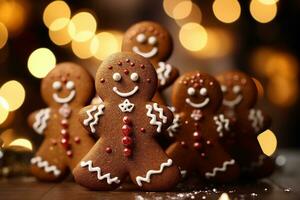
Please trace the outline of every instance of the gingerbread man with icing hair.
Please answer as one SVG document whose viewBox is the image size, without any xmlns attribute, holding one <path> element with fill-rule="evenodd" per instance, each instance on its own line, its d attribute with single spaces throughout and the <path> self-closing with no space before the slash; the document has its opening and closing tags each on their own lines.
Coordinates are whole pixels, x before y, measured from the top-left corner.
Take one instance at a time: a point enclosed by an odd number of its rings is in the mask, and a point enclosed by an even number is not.
<svg viewBox="0 0 300 200">
<path fill-rule="evenodd" d="M 103 61 L 96 74 L 96 82 L 95 80 L 97 94 L 103 99 L 103 103 L 96 105 L 91 105 L 84 108 L 80 111 L 80 120 L 83 126 L 89 131 L 100 138 L 93 147 L 73 172 L 76 182 L 85 187 L 96 190 L 111 190 L 117 188 L 129 174 L 131 180 L 143 190 L 154 191 L 161 191 L 169 189 L 177 184 L 180 178 L 180 174 L 179 170 L 161 148 L 155 140 L 154 135 L 162 133 L 171 123 L 173 119 L 172 112 L 166 107 L 153 102 L 151 100 L 156 90 L 157 82 L 157 78 L 155 70 L 150 62 L 141 56 L 130 52 L 115 53 Z"/>
<path fill-rule="evenodd" d="M 219 141 L 229 129 L 229 120 L 222 115 L 217 114 L 222 102 L 222 93 L 218 82 L 210 75 L 196 71 L 184 74 L 175 82 L 172 95 L 172 101 L 176 111 L 175 115 L 178 119 L 176 128 L 174 128 L 172 136 L 175 141 L 166 151 L 168 156 L 173 159 L 175 163 L 179 166 L 183 175 L 192 171 L 196 171 L 203 179 L 215 182 L 229 182 L 237 179 L 239 175 L 239 167 L 233 158 L 225 150 Z"/>
<path fill-rule="evenodd" d="M 171 36 L 167 30 L 159 24 L 151 21 L 144 21 L 135 24 L 127 30 L 124 36 L 122 48 L 123 51 L 130 51 L 140 55 L 150 60 L 156 70 L 158 79 L 158 84 L 157 91 L 153 99 L 156 102 L 163 104 L 165 104 L 163 99 L 161 96 L 161 91 L 169 86 L 175 81 L 179 74 L 178 70 L 170 64 L 165 62 L 170 56 L 172 52 L 173 48 L 172 40 Z"/>
<path fill-rule="evenodd" d="M 55 181 L 60 179 L 67 175 L 67 172 L 75 167 L 80 160 L 94 144 L 94 140 L 80 124 L 78 121 L 78 111 L 90 101 L 94 94 L 94 89 L 93 80 L 86 70 L 79 66 L 73 63 L 60 63 L 42 80 L 41 89 L 41 93 L 44 100 L 49 107 L 36 111 L 29 116 L 29 125 L 39 134 L 45 137 L 35 156 L 31 160 L 31 168 L 32 174 L 41 180 L 50 181 Z"/>
<path fill-rule="evenodd" d="M 218 81 L 220 82 L 224 97 L 221 112 L 233 122 L 233 129 L 229 135 L 224 138 L 224 145 L 232 154 L 243 169 L 243 174 L 249 176 L 256 178 L 261 178 L 270 175 L 274 169 L 274 164 L 272 159 L 264 155 L 257 140 L 257 135 L 269 128 L 271 124 L 271 119 L 262 111 L 254 107 L 257 101 L 258 91 L 255 83 L 253 79 L 244 73 L 236 71 L 229 71 L 217 76 Z"/>
</svg>

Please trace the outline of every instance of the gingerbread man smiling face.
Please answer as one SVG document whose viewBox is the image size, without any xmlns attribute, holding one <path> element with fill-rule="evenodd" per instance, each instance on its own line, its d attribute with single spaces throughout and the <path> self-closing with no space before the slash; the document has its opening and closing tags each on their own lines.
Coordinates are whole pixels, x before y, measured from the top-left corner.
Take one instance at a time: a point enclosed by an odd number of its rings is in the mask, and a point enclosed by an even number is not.
<svg viewBox="0 0 300 200">
<path fill-rule="evenodd" d="M 80 120 L 83 126 L 89 131 L 100 138 L 82 161 L 73 171 L 76 182 L 88 188 L 98 190 L 112 190 L 119 186 L 128 174 L 132 181 L 144 190 L 156 191 L 169 189 L 177 183 L 180 177 L 178 168 L 174 165 L 172 160 L 167 157 L 165 153 L 157 143 L 153 136 L 162 132 L 169 126 L 173 118 L 171 111 L 167 108 L 151 101 L 153 95 L 156 90 L 157 83 L 157 79 L 155 70 L 149 61 L 141 56 L 130 52 L 115 53 L 103 61 L 96 74 L 96 82 L 95 80 L 97 94 L 103 99 L 103 103 L 98 105 L 91 105 L 82 109 L 80 113 Z"/>
<path fill-rule="evenodd" d="M 164 104 L 164 101 L 159 92 L 169 86 L 175 81 L 179 74 L 178 70 L 175 67 L 165 61 L 170 57 L 173 48 L 171 36 L 166 29 L 159 24 L 154 22 L 148 21 L 144 21 L 136 24 L 129 28 L 126 32 L 123 39 L 122 50 L 125 51 L 130 51 L 142 56 L 150 60 L 154 67 L 155 67 L 158 79 L 158 83 L 157 92 L 154 97 L 154 101 Z"/>
<path fill-rule="evenodd" d="M 222 93 L 218 82 L 211 76 L 207 74 L 198 72 L 190 72 L 181 76 L 175 83 L 172 96 L 173 104 L 176 110 L 175 117 L 178 117 L 177 125 L 171 136 L 176 140 L 167 150 L 167 153 L 181 169 L 183 174 L 187 172 L 196 171 L 205 179 L 220 182 L 226 182 L 234 180 L 239 176 L 239 168 L 234 160 L 225 150 L 221 145 L 220 140 L 229 129 L 229 120 L 224 117 L 224 115 L 218 115 L 217 112 L 222 102 Z"/>
<path fill-rule="evenodd" d="M 75 166 L 94 143 L 94 140 L 88 135 L 86 130 L 82 128 L 78 122 L 78 116 L 75 114 L 88 102 L 89 102 L 94 92 L 93 82 L 91 77 L 82 67 L 72 63 L 60 63 L 42 80 L 41 92 L 43 98 L 49 107 L 32 113 L 29 117 L 29 124 L 39 135 L 45 135 L 45 138 L 35 157 L 31 159 L 32 167 L 32 173 L 41 180 L 53 181 L 58 180 L 65 176 L 70 169 L 72 170 Z"/>
</svg>

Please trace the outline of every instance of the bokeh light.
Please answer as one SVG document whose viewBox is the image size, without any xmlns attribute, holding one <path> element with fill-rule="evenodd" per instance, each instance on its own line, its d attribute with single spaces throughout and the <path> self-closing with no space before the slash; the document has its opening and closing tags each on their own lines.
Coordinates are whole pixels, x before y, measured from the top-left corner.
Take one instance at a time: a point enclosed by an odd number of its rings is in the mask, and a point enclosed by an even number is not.
<svg viewBox="0 0 300 200">
<path fill-rule="evenodd" d="M 280 0 L 259 0 L 259 2 L 262 2 L 260 3 L 268 5 L 275 4 Z"/>
<path fill-rule="evenodd" d="M 90 39 L 94 36 L 95 33 L 97 28 L 97 24 L 96 20 L 92 14 L 88 12 L 80 12 L 75 15 L 72 18 L 68 26 L 68 31 L 72 39 L 78 41 L 78 42 L 82 42 L 86 41 Z"/>
<path fill-rule="evenodd" d="M 173 18 L 173 14 L 174 14 L 173 12 L 175 7 L 182 2 L 187 1 L 192 1 L 190 0 L 163 0 L 163 6 L 164 10 L 169 17 Z"/>
<path fill-rule="evenodd" d="M 230 200 L 229 195 L 226 193 L 222 193 L 218 200 Z"/>
<path fill-rule="evenodd" d="M 70 21 L 68 18 L 67 22 L 68 20 L 67 24 L 59 29 L 54 30 L 50 28 L 48 33 L 51 40 L 51 41 L 57 45 L 65 45 L 71 42 L 72 39 L 70 35 L 69 34 L 68 29 L 68 25 Z M 56 19 L 59 20 L 61 19 Z"/>
<path fill-rule="evenodd" d="M 180 19 L 176 19 L 176 21 L 177 25 L 181 26 L 187 23 L 193 22 L 197 23 L 201 23 L 202 19 L 202 13 L 198 5 L 195 5 L 197 4 L 192 3 L 192 7 L 190 12 L 189 15 L 188 15 L 184 18 Z"/>
<path fill-rule="evenodd" d="M 72 41 L 71 46 L 73 53 L 78 57 L 82 59 L 84 59 L 92 57 L 93 55 L 90 49 L 91 44 L 92 40 L 93 39 L 89 39 L 89 40 L 83 42 L 79 42 L 74 40 Z"/>
<path fill-rule="evenodd" d="M 262 3 L 258 0 L 252 0 L 250 4 L 250 12 L 253 18 L 257 21 L 261 23 L 267 23 L 273 20 L 275 17 L 277 13 L 277 5 L 275 4 L 264 4 Z"/>
<path fill-rule="evenodd" d="M 91 43 L 90 50 L 92 53 L 97 59 L 102 60 L 106 58 L 108 56 L 112 54 L 120 51 L 120 45 L 118 40 L 116 36 L 109 32 L 100 32 L 93 38 Z"/>
<path fill-rule="evenodd" d="M 194 4 L 190 1 L 186 0 L 185 1 L 179 2 L 174 8 L 172 12 L 172 15 L 174 19 L 181 19 L 185 18 L 191 13 L 192 9 L 192 5 Z"/>
<path fill-rule="evenodd" d="M 218 28 L 214 27 L 212 28 L 208 28 L 206 29 L 207 33 L 207 43 L 204 48 L 199 51 L 194 52 L 193 55 L 203 58 L 216 58 L 223 57 L 229 54 L 233 51 L 234 45 L 233 38 L 232 34 L 228 31 Z"/>
<path fill-rule="evenodd" d="M 46 48 L 40 48 L 33 51 L 29 57 L 27 65 L 29 70 L 32 75 L 38 78 L 42 78 L 46 76 L 50 70 L 51 70 L 55 67 L 56 63 L 56 59 L 55 56 L 52 51 Z"/>
<path fill-rule="evenodd" d="M 215 14 L 216 18 L 222 22 L 227 23 L 231 23 L 236 21 L 240 16 L 241 12 L 241 8 L 239 2 L 236 0 L 216 0 L 213 2 L 213 6 L 212 6 L 214 14 Z"/>
<path fill-rule="evenodd" d="M 27 19 L 27 14 L 23 4 L 22 5 L 21 1 L 9 0 L 11 1 L 1 1 L 0 6 L 0 22 L 1 22 L 6 25 L 6 27 L 10 33 L 14 34 L 18 34 L 22 29 L 24 26 Z"/>
<path fill-rule="evenodd" d="M 199 24 L 195 23 L 191 22 L 193 23 L 188 23 L 182 26 L 179 33 L 179 39 L 183 47 L 191 51 L 198 51 L 204 48 L 207 43 L 207 33 L 204 27 Z"/>
<path fill-rule="evenodd" d="M 2 23 L 0 21 L 0 49 L 6 44 L 8 37 L 8 32 L 6 26 Z"/>
<path fill-rule="evenodd" d="M 8 143 L 8 148 L 23 148 L 27 150 L 32 151 L 32 143 L 27 139 L 23 138 L 19 138 L 14 140 L 9 144 Z"/>
<path fill-rule="evenodd" d="M 9 112 L 9 105 L 7 101 L 1 96 L 0 97 L 0 124 L 1 124 L 7 119 Z"/>
<path fill-rule="evenodd" d="M 9 81 L 2 85 L 2 86 L 0 89 L 0 94 L 7 102 L 9 106 L 9 111 L 13 111 L 19 108 L 23 103 L 25 99 L 25 90 L 21 83 L 17 82 L 19 81 L 11 80 L 13 81 Z"/>
<path fill-rule="evenodd" d="M 270 156 L 276 151 L 277 145 L 277 139 L 275 135 L 272 131 L 268 129 L 268 130 L 265 131 L 261 133 L 257 136 L 258 141 L 262 150 L 265 155 Z"/>
<path fill-rule="evenodd" d="M 58 19 L 69 19 L 71 15 L 71 11 L 67 3 L 66 2 L 57 0 L 50 3 L 45 9 L 43 15 L 43 20 L 45 25 L 49 28 L 52 26 L 53 29 L 53 23 L 61 23 L 64 21 L 55 21 Z"/>
</svg>

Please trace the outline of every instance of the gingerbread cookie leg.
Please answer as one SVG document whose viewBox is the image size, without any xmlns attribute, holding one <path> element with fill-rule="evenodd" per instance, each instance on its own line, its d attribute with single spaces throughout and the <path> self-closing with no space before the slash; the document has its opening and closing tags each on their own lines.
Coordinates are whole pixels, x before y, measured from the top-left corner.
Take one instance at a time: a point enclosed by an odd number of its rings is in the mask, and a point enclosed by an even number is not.
<svg viewBox="0 0 300 200">
<path fill-rule="evenodd" d="M 65 162 L 62 157 L 58 156 L 61 152 L 59 152 L 59 149 L 54 147 L 49 144 L 49 142 L 45 140 L 45 141 L 41 146 L 35 157 L 34 156 L 31 160 L 31 170 L 32 174 L 40 180 L 49 181 L 57 181 L 62 179 L 66 174 L 67 166 Z"/>
<path fill-rule="evenodd" d="M 227 154 L 224 150 L 221 145 L 216 143 L 205 152 L 206 156 L 206 157 L 201 160 L 198 161 L 197 166 L 198 164 L 198 169 L 201 175 L 205 177 L 207 180 L 217 182 L 231 182 L 236 180 L 239 176 L 240 169 L 239 168 L 236 161 Z"/>
<path fill-rule="evenodd" d="M 168 158 L 166 154 L 159 148 L 158 144 L 153 142 L 154 143 L 143 144 L 145 151 L 139 151 L 142 152 L 147 152 L 148 149 L 152 149 L 153 152 L 147 154 L 147 157 L 143 156 L 136 155 L 136 157 L 143 158 L 137 161 L 135 161 L 129 165 L 129 171 L 132 181 L 136 183 L 140 187 L 144 190 L 149 191 L 165 191 L 170 188 L 175 186 L 178 182 L 180 178 L 180 173 L 178 168 L 175 164 L 172 159 Z"/>
<path fill-rule="evenodd" d="M 105 141 L 101 137 L 98 141 L 89 152 L 73 170 L 73 174 L 76 182 L 85 187 L 95 190 L 113 190 L 119 186 L 126 175 L 126 171 L 124 167 L 120 162 L 114 155 L 117 152 L 112 152 L 112 149 L 108 149 Z M 99 152 L 99 154 L 95 154 L 94 152 Z"/>
</svg>

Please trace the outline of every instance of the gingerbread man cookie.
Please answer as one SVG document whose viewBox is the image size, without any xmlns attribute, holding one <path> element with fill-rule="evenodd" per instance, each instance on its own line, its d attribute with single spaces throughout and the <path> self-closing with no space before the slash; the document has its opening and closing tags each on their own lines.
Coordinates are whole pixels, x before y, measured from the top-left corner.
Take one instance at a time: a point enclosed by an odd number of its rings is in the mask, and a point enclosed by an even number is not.
<svg viewBox="0 0 300 200">
<path fill-rule="evenodd" d="M 140 55 L 150 60 L 156 70 L 158 79 L 158 84 L 157 91 L 153 99 L 156 103 L 165 104 L 163 99 L 161 96 L 161 91 L 169 86 L 175 81 L 179 74 L 178 70 L 175 67 L 165 61 L 170 57 L 173 49 L 172 39 L 171 36 L 167 30 L 159 24 L 151 21 L 144 21 L 136 24 L 129 28 L 126 32 L 124 36 L 122 48 L 123 51 L 131 51 Z"/>
<path fill-rule="evenodd" d="M 80 164 L 75 168 L 73 172 L 76 182 L 88 188 L 96 190 L 112 190 L 119 186 L 128 174 L 133 182 L 143 190 L 154 191 L 166 190 L 176 185 L 180 178 L 179 170 L 156 142 L 154 137 L 154 134 L 163 132 L 171 123 L 173 119 L 172 112 L 166 107 L 150 101 L 156 91 L 157 81 L 155 70 L 150 62 L 141 56 L 130 52 L 115 53 L 103 61 L 96 74 L 96 88 L 97 94 L 102 98 L 103 103 L 96 105 L 91 105 L 84 108 L 80 111 L 80 120 L 83 126 L 89 131 L 99 136 L 100 138 L 89 152 L 82 160 Z"/>
<path fill-rule="evenodd" d="M 28 121 L 31 127 L 39 134 L 46 136 L 42 144 L 38 150 L 35 157 L 31 159 L 32 174 L 41 180 L 50 181 L 59 180 L 67 174 L 68 169 L 72 170 L 93 145 L 95 141 L 81 125 L 78 121 L 78 115 L 79 109 L 86 105 L 90 101 L 94 94 L 94 89 L 93 80 L 86 70 L 79 66 L 73 63 L 60 63 L 42 80 L 41 91 L 42 97 L 49 107 L 42 109 L 31 114 Z"/>
<path fill-rule="evenodd" d="M 241 72 L 235 71 L 229 71 L 231 72 L 226 72 L 217 76 L 218 81 L 220 82 L 224 97 L 221 112 L 233 122 L 233 130 L 229 136 L 224 138 L 224 145 L 232 154 L 243 169 L 244 174 L 257 178 L 268 176 L 274 171 L 274 164 L 272 159 L 264 155 L 257 140 L 257 135 L 271 126 L 271 119 L 262 111 L 254 107 L 257 101 L 258 92 L 255 83 L 252 78 Z"/>
<path fill-rule="evenodd" d="M 219 141 L 229 129 L 229 120 L 222 115 L 218 115 L 217 112 L 221 105 L 222 101 L 222 93 L 218 82 L 211 76 L 207 74 L 198 72 L 191 72 L 183 75 L 175 82 L 172 95 L 173 104 L 176 110 L 177 121 L 174 125 L 173 129 L 170 130 L 175 141 L 166 151 L 168 156 L 173 159 L 175 163 L 179 166 L 183 175 L 188 172 L 195 171 L 206 180 L 217 182 L 228 182 L 237 179 L 239 175 L 239 168 L 235 160 L 225 150 Z"/>
</svg>

